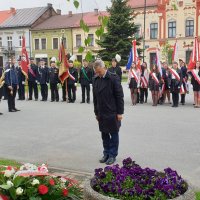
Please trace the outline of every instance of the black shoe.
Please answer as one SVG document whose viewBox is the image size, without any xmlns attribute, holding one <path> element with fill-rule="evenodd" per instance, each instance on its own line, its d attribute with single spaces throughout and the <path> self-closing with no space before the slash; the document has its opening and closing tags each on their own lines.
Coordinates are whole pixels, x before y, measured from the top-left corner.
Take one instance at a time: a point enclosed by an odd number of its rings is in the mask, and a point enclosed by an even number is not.
<svg viewBox="0 0 200 200">
<path fill-rule="evenodd" d="M 175 105 L 173 105 L 170 107 L 175 107 Z"/>
<path fill-rule="evenodd" d="M 59 102 L 59 100 L 56 100 L 56 102 Z"/>
<path fill-rule="evenodd" d="M 66 102 L 65 98 L 63 101 L 62 99 L 62 102 Z"/>
<path fill-rule="evenodd" d="M 35 99 L 35 101 L 38 101 L 38 99 Z"/>
<path fill-rule="evenodd" d="M 145 100 L 145 103 L 147 103 L 147 100 Z"/>
<path fill-rule="evenodd" d="M 14 108 L 13 110 L 17 112 L 21 110 Z"/>
<path fill-rule="evenodd" d="M 106 163 L 107 159 L 108 161 L 109 156 L 104 156 L 98 161 L 101 163 Z"/>
<path fill-rule="evenodd" d="M 16 110 L 9 110 L 9 112 L 16 112 Z"/>
<path fill-rule="evenodd" d="M 0 115 L 3 115 L 3 113 L 0 113 Z"/>
<path fill-rule="evenodd" d="M 115 163 L 114 162 L 117 160 L 113 157 L 109 157 L 109 158 L 106 162 L 107 165 L 111 165 Z"/>
<path fill-rule="evenodd" d="M 54 102 L 56 100 L 51 100 L 51 102 Z"/>
<path fill-rule="evenodd" d="M 87 103 L 90 104 L 90 100 L 88 100 Z"/>
<path fill-rule="evenodd" d="M 33 98 L 28 98 L 28 101 L 31 101 L 32 99 Z"/>
<path fill-rule="evenodd" d="M 84 101 L 79 102 L 82 104 L 86 102 Z"/>
<path fill-rule="evenodd" d="M 43 99 L 41 100 L 39 101 L 46 101 Z"/>
</svg>

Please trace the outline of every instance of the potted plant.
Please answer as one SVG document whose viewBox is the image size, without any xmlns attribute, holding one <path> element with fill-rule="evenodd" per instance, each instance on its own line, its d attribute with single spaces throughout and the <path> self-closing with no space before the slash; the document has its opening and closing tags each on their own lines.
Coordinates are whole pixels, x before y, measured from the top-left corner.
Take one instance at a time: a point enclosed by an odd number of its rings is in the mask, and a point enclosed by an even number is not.
<svg viewBox="0 0 200 200">
<path fill-rule="evenodd" d="M 119 165 L 107 166 L 103 169 L 96 169 L 94 177 L 90 180 L 85 182 L 84 193 L 84 198 L 88 200 L 112 200 L 116 199 L 125 200 L 161 200 L 174 199 L 187 200 L 195 199 L 195 195 L 192 189 L 184 179 L 175 171 L 170 168 L 164 169 L 164 172 L 160 172 L 156 170 L 148 168 L 143 168 L 134 162 L 131 158 L 128 158 L 123 161 L 123 165 L 121 168 Z"/>
</svg>

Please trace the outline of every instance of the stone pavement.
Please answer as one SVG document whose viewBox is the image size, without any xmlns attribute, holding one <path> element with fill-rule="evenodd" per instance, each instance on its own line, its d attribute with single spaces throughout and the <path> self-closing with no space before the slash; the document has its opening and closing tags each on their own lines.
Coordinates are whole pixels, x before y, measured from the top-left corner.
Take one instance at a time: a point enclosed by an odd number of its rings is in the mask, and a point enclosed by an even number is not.
<svg viewBox="0 0 200 200">
<path fill-rule="evenodd" d="M 40 163 L 47 163 L 49 166 L 61 169 L 61 173 L 76 172 L 90 176 L 96 167 L 104 167 L 104 165 L 98 163 L 98 159 L 102 156 L 102 148 L 101 139 L 96 120 L 94 116 L 92 104 L 80 104 L 80 88 L 78 88 L 78 95 L 76 104 L 43 102 L 27 101 L 21 102 L 17 101 L 17 108 L 21 109 L 21 112 L 11 113 L 7 113 L 7 105 L 5 101 L 0 102 L 0 111 L 4 112 L 4 116 L 0 116 L 0 157 L 4 158 L 13 159 L 23 162 Z M 149 167 L 161 170 L 167 167 L 171 167 L 179 172 L 184 178 L 189 180 L 193 184 L 200 187 L 200 114 L 200 109 L 194 109 L 192 105 L 193 101 L 192 93 L 186 97 L 187 105 L 174 108 L 167 104 L 162 106 L 152 107 L 149 94 L 149 103 L 143 105 L 131 106 L 129 90 L 124 84 L 125 100 L 125 113 L 120 134 L 120 140 L 119 155 L 116 161 L 121 164 L 123 158 L 131 156 L 139 164 L 144 167 Z"/>
</svg>

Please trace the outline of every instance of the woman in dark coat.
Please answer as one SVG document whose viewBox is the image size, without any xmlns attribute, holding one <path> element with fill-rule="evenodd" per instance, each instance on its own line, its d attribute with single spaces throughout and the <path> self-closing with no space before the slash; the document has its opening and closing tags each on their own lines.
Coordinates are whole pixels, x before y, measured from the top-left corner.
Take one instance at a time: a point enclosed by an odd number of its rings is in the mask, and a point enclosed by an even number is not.
<svg viewBox="0 0 200 200">
<path fill-rule="evenodd" d="M 151 69 L 151 71 L 149 77 L 149 87 L 152 94 L 152 98 L 153 104 L 152 106 L 157 106 L 159 97 L 159 92 L 161 80 L 161 76 L 157 66 L 155 65 L 153 65 Z"/>
<path fill-rule="evenodd" d="M 196 108 L 200 108 L 200 85 L 196 79 L 195 78 L 192 72 L 191 74 L 192 75 L 191 82 L 192 86 L 193 84 L 194 98 L 194 103 L 195 103 L 194 107 Z M 194 70 L 193 70 L 196 75 L 200 77 L 200 61 L 196 62 L 196 65 Z"/>
</svg>

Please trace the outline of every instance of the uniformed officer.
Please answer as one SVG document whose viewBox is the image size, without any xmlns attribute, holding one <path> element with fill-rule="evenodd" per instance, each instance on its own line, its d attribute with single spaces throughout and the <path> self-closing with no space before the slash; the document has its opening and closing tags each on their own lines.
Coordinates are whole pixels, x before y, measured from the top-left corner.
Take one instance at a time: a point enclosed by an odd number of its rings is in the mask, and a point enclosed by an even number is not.
<svg viewBox="0 0 200 200">
<path fill-rule="evenodd" d="M 87 96 L 87 103 L 90 103 L 90 85 L 92 82 L 92 72 L 90 68 L 88 66 L 88 62 L 85 58 L 83 61 L 83 66 L 80 71 L 80 74 L 79 81 L 81 85 L 82 93 L 82 99 L 81 103 L 85 103 L 85 92 Z"/>
<path fill-rule="evenodd" d="M 41 93 L 42 99 L 41 101 L 47 101 L 48 97 L 48 90 L 49 74 L 49 70 L 47 66 L 45 65 L 45 61 L 44 59 L 40 59 L 40 66 L 38 70 L 39 72 L 39 76 L 41 77 L 39 77 L 41 89 Z"/>
<path fill-rule="evenodd" d="M 118 75 L 120 79 L 120 83 L 122 79 L 122 71 L 119 65 L 117 65 L 117 61 L 116 58 L 113 58 L 112 61 L 112 66 L 107 70 L 110 72 Z"/>
<path fill-rule="evenodd" d="M 18 81 L 19 83 L 18 96 L 19 97 L 18 100 L 25 100 L 25 76 L 22 71 L 21 64 L 21 58 L 18 58 L 18 64 L 16 68 L 17 69 Z"/>
<path fill-rule="evenodd" d="M 20 111 L 15 106 L 15 99 L 17 91 L 17 90 L 19 86 L 18 84 L 19 84 L 18 80 L 17 71 L 15 67 L 15 62 L 14 58 L 13 58 L 9 60 L 9 66 L 10 68 L 5 71 L 5 81 L 6 91 L 8 98 L 8 110 L 9 112 L 13 112 Z"/>
<path fill-rule="evenodd" d="M 58 85 L 60 81 L 59 80 L 59 70 L 56 66 L 56 65 L 55 61 L 51 61 L 51 65 L 49 69 L 49 78 L 51 93 L 51 102 L 54 102 L 56 100 L 58 103 L 59 99 Z"/>
<path fill-rule="evenodd" d="M 38 66 L 34 63 L 34 59 L 32 56 L 30 59 L 30 65 L 28 71 L 28 84 L 29 92 L 29 96 L 28 100 L 32 100 L 32 95 L 34 89 L 34 95 L 36 102 L 38 99 L 38 86 L 37 86 L 39 79 Z"/>
<path fill-rule="evenodd" d="M 68 92 L 68 97 L 69 103 L 74 103 L 76 99 L 76 90 L 78 79 L 78 73 L 76 68 L 75 68 L 72 60 L 69 60 L 69 71 L 70 75 L 67 80 Z"/>
</svg>

